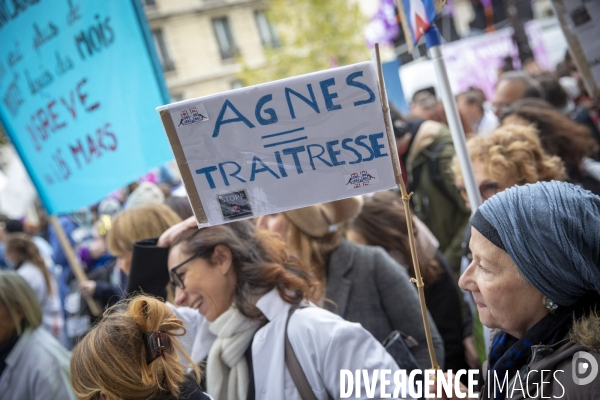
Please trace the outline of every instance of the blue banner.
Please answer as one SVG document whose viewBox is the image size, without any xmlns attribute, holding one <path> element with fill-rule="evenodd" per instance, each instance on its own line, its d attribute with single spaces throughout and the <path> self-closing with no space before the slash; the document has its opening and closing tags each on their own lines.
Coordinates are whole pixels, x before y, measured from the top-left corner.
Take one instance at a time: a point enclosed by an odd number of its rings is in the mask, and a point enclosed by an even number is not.
<svg viewBox="0 0 600 400">
<path fill-rule="evenodd" d="M 110 192 L 135 180 L 150 170 L 174 158 L 154 107 L 170 102 L 142 7 L 138 0 L 85 1 L 81 0 L 22 0 L 2 2 L 0 9 L 0 112 L 1 122 L 22 159 L 48 212 L 54 214 L 71 212 L 99 201 Z"/>
<path fill-rule="evenodd" d="M 395 60 L 388 62 L 382 64 L 382 70 L 384 77 L 385 87 L 389 102 L 395 106 L 398 110 L 404 114 L 408 114 L 410 112 L 410 108 L 406 103 L 400 78 L 399 70 L 400 68 L 400 61 L 397 57 Z"/>
</svg>

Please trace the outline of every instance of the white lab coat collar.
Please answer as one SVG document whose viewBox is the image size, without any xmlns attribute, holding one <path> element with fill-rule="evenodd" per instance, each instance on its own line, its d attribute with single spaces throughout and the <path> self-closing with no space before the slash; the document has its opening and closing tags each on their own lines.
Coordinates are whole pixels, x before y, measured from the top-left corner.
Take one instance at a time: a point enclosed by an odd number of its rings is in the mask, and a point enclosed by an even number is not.
<svg viewBox="0 0 600 400">
<path fill-rule="evenodd" d="M 287 316 L 291 305 L 283 300 L 280 296 L 276 287 L 264 295 L 257 301 L 256 306 L 265 316 L 269 321 L 273 321 L 279 316 L 283 315 Z"/>
</svg>

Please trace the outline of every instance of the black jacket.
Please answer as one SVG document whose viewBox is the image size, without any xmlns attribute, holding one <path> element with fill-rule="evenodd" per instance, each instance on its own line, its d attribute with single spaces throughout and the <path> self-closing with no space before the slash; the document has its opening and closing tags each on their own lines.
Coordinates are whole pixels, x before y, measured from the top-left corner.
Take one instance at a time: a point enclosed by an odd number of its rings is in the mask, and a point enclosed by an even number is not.
<svg viewBox="0 0 600 400">
<path fill-rule="evenodd" d="M 444 368 L 455 371 L 459 369 L 467 369 L 469 368 L 465 358 L 465 351 L 463 343 L 465 326 L 465 322 L 462 314 L 463 306 L 461 299 L 462 294 L 456 283 L 453 271 L 441 252 L 437 252 L 436 259 L 442 270 L 435 281 L 424 287 L 424 291 L 427 307 L 433 319 L 444 342 L 445 358 Z M 473 322 L 469 319 L 468 323 L 470 326 Z"/>
<path fill-rule="evenodd" d="M 179 396 L 175 397 L 169 392 L 158 393 L 148 400 L 209 400 L 211 399 L 207 394 L 203 392 L 195 381 L 191 376 L 186 376 L 186 380 L 181 384 Z"/>
<path fill-rule="evenodd" d="M 169 282 L 168 261 L 169 248 L 157 247 L 156 245 L 158 238 L 146 239 L 134 243 L 132 255 L 131 268 L 126 291 L 127 296 L 130 297 L 141 292 L 166 299 L 166 287 Z"/>
</svg>

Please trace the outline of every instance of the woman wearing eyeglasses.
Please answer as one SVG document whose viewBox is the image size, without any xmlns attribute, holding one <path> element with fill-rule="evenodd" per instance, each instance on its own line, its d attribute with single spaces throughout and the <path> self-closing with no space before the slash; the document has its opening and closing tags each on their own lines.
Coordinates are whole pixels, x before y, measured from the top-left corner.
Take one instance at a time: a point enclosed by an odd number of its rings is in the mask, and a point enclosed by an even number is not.
<svg viewBox="0 0 600 400">
<path fill-rule="evenodd" d="M 358 324 L 351 323 L 311 303 L 318 292 L 318 283 L 299 260 L 289 256 L 285 244 L 273 233 L 260 231 L 248 220 L 197 230 L 195 220 L 191 218 L 171 228 L 157 240 L 145 240 L 134 245 L 128 291 L 141 289 L 147 293 L 154 293 L 170 280 L 176 287 L 175 303 L 181 308 L 173 308 L 175 314 L 183 320 L 187 333 L 182 342 L 196 363 L 205 359 L 206 392 L 216 399 L 305 399 L 312 395 L 317 399 L 340 398 L 340 377 L 342 369 L 369 371 L 370 377 L 375 369 L 397 370 L 398 366 L 380 343 Z M 365 382 L 360 381 L 361 395 L 366 399 Z M 380 397 L 378 388 L 374 397 Z"/>
<path fill-rule="evenodd" d="M 506 125 L 496 129 L 489 137 L 475 137 L 469 140 L 467 145 L 473 166 L 475 176 L 483 201 L 500 192 L 513 186 L 540 181 L 565 180 L 566 176 L 564 165 L 559 157 L 548 155 L 542 147 L 536 131 L 533 127 L 513 125 Z M 468 202 L 468 198 L 457 159 L 455 158 L 453 166 L 456 184 L 463 198 Z"/>
</svg>

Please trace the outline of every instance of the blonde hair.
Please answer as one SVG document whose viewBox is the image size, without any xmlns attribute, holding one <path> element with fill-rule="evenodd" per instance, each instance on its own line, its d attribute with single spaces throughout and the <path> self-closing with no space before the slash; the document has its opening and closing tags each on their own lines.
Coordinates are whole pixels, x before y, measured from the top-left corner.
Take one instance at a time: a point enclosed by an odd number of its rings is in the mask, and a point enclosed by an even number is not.
<svg viewBox="0 0 600 400">
<path fill-rule="evenodd" d="M 36 329 L 41 325 L 42 319 L 42 311 L 38 300 L 33 290 L 25 280 L 17 273 L 13 271 L 0 271 L 0 302 L 6 309 L 16 327 L 18 336 L 26 329 Z"/>
<path fill-rule="evenodd" d="M 506 125 L 495 130 L 491 135 L 484 137 L 475 137 L 468 140 L 467 145 L 471 160 L 481 162 L 484 166 L 486 174 L 494 181 L 498 183 L 505 182 L 515 179 L 519 185 L 541 181 L 563 180 L 567 177 L 563 163 L 559 157 L 548 155 L 542 147 L 536 129 L 530 126 Z M 455 156 L 452 167 L 456 179 L 463 180 L 458 160 Z"/>
<path fill-rule="evenodd" d="M 107 246 L 111 254 L 116 256 L 120 256 L 127 251 L 131 251 L 135 242 L 143 239 L 159 237 L 163 233 L 169 228 L 181 221 L 180 217 L 166 205 L 155 203 L 150 203 L 125 210 L 118 214 L 115 218 L 112 224 L 112 229 L 108 232 L 107 239 Z"/>
<path fill-rule="evenodd" d="M 37 247 L 30 236 L 24 233 L 17 232 L 7 235 L 5 243 L 5 249 L 6 253 L 10 252 L 14 252 L 19 256 L 18 262 L 29 262 L 37 267 L 42 272 L 47 290 L 49 294 L 53 294 L 53 287 L 50 273 Z"/>
<path fill-rule="evenodd" d="M 193 371 L 198 382 L 200 378 L 200 371 L 180 345 L 176 337 L 184 335 L 185 331 L 182 321 L 175 317 L 171 309 L 165 304 L 154 298 L 146 296 L 139 296 L 119 303 L 105 312 L 103 320 L 89 332 L 73 350 L 70 367 L 72 387 L 79 400 L 97 400 L 102 392 L 114 399 L 138 400 L 152 398 L 157 395 L 170 393 L 174 397 L 179 396 L 180 388 L 185 379 L 185 366 L 180 363 L 179 353 L 186 359 Z M 148 364 L 146 360 L 146 348 L 143 332 L 160 331 L 166 332 L 172 345 L 164 351 L 164 355 Z"/>
<path fill-rule="evenodd" d="M 297 227 L 284 213 L 287 222 L 286 235 L 286 241 L 288 246 L 292 253 L 302 261 L 302 264 L 309 267 L 309 271 L 314 275 L 321 284 L 319 289 L 320 293 L 315 294 L 317 299 L 321 298 L 324 293 L 326 272 L 330 254 L 335 249 L 339 246 L 342 235 L 339 231 L 331 232 L 320 238 L 315 238 L 306 234 Z"/>
</svg>

